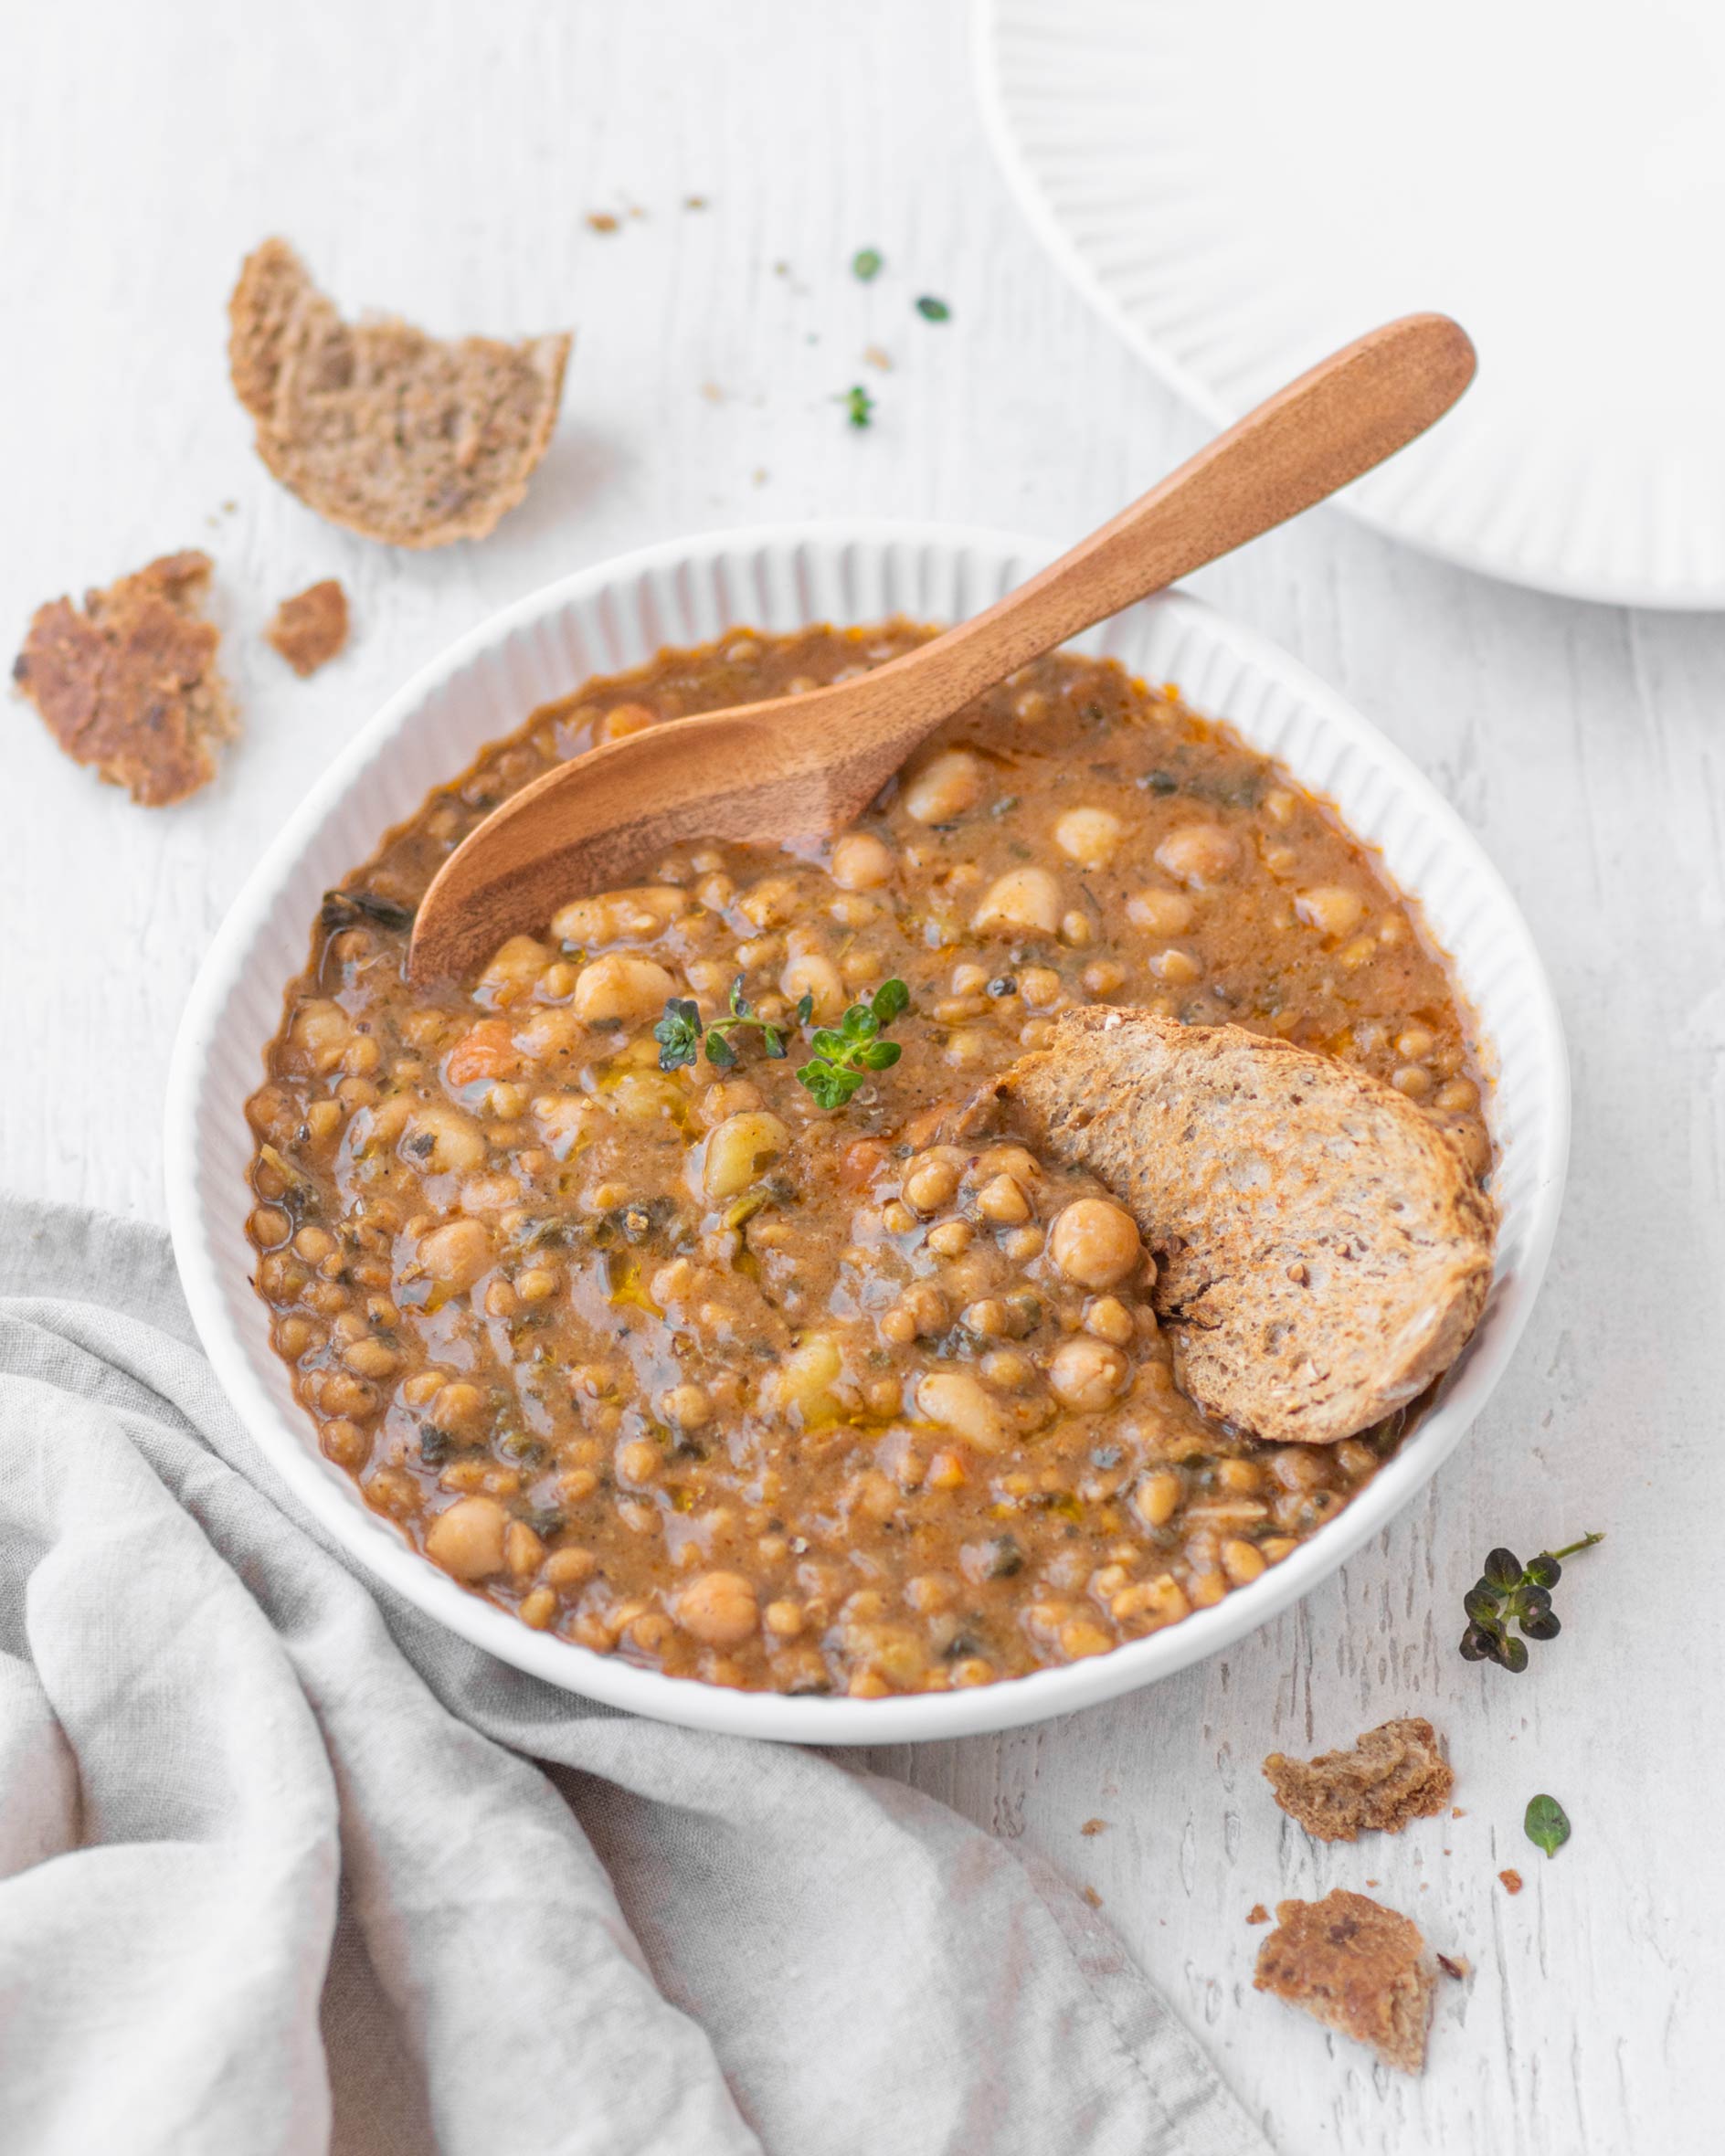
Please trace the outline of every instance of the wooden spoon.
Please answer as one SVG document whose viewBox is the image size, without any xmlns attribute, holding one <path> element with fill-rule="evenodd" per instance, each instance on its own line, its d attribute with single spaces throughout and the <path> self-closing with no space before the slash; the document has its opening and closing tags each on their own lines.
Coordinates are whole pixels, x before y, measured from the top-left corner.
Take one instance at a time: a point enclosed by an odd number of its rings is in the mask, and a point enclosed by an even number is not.
<svg viewBox="0 0 1725 2156">
<path fill-rule="evenodd" d="M 1443 315 L 1419 314 L 1391 322 L 1339 351 L 1270 398 L 1070 553 L 977 617 L 854 680 L 804 694 L 669 722 L 602 745 L 549 772 L 503 804 L 453 852 L 434 879 L 418 912 L 408 966 L 416 982 L 460 972 L 515 933 L 539 928 L 570 898 L 627 883 L 680 842 L 697 838 L 750 840 L 816 837 L 851 823 L 929 732 L 977 696 L 1083 630 L 1318 502 L 1413 439 L 1451 407 L 1474 377 L 1476 353 L 1464 330 Z"/>
</svg>

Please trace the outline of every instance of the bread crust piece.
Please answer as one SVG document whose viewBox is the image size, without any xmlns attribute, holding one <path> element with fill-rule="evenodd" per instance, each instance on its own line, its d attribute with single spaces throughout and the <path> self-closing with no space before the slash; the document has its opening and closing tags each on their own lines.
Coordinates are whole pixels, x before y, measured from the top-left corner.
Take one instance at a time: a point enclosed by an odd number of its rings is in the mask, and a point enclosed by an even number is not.
<svg viewBox="0 0 1725 2156">
<path fill-rule="evenodd" d="M 256 447 L 270 471 L 311 507 L 333 522 L 381 542 L 421 549 L 485 536 L 523 497 L 554 431 L 572 337 L 565 333 L 512 343 L 481 337 L 441 341 L 397 318 L 346 323 L 285 241 L 270 238 L 247 259 L 229 302 L 229 365 L 236 393 L 256 421 Z"/>
<path fill-rule="evenodd" d="M 104 781 L 123 786 L 143 806 L 171 806 L 199 789 L 216 775 L 216 745 L 239 731 L 229 692 L 217 666 L 219 631 L 196 610 L 209 586 L 213 564 L 202 551 L 190 550 L 157 559 L 105 588 L 89 590 L 81 612 L 65 597 L 37 608 L 13 675 L 69 757 L 96 768 Z"/>
<path fill-rule="evenodd" d="M 1434 1726 L 1421 1717 L 1392 1719 L 1360 1737 L 1352 1749 L 1324 1753 L 1308 1761 L 1294 1760 L 1278 1752 L 1266 1757 L 1262 1767 L 1278 1805 L 1313 1837 L 1328 1842 L 1356 1840 L 1362 1830 L 1398 1834 L 1412 1819 L 1437 1815 L 1448 1805 L 1454 1788 L 1454 1773 L 1440 1751 Z"/>
<path fill-rule="evenodd" d="M 1286 1899 L 1276 1906 L 1277 1929 L 1263 1940 L 1256 1960 L 1254 1986 L 1299 2007 L 1338 2032 L 1373 2048 L 1388 2066 L 1416 2076 L 1423 2066 L 1434 1976 L 1422 1934 L 1411 1919 L 1360 1895 L 1338 1888 L 1318 1903 Z"/>
<path fill-rule="evenodd" d="M 1355 1067 L 1236 1027 L 1185 1027 L 1147 1012 L 1091 1007 L 1062 1014 L 1048 1045 L 1014 1063 L 999 1083 L 1059 1157 L 1089 1168 L 1129 1206 L 1159 1263 L 1154 1305 L 1170 1328 L 1179 1383 L 1202 1411 L 1269 1442 L 1332 1443 L 1368 1428 L 1416 1397 L 1451 1365 L 1477 1324 L 1491 1281 L 1497 1212 L 1456 1146 L 1399 1092 Z"/>
<path fill-rule="evenodd" d="M 349 613 L 344 589 L 337 579 L 325 579 L 280 602 L 265 633 L 268 641 L 302 678 L 309 676 L 344 650 L 349 634 Z"/>
</svg>

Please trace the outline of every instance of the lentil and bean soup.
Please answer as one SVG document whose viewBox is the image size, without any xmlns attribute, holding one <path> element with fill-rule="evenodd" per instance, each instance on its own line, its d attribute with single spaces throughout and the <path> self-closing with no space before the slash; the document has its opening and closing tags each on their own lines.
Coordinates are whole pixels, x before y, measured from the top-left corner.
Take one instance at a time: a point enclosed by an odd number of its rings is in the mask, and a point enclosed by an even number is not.
<svg viewBox="0 0 1725 2156">
<path fill-rule="evenodd" d="M 885 660 L 929 632 L 899 623 L 774 639 L 741 632 L 550 705 L 427 803 L 324 907 L 253 1101 L 256 1283 L 324 1452 L 439 1567 L 537 1628 L 669 1673 L 741 1687 L 866 1696 L 977 1685 L 1101 1652 L 1176 1621 L 1260 1575 L 1348 1502 L 1400 1440 L 1401 1419 L 1333 1447 L 1268 1447 L 1205 1420 L 1178 1391 L 1148 1295 L 1153 1263 L 1108 1191 L 967 1106 L 1073 1002 L 1140 1003 L 1191 1022 L 1234 1021 L 1349 1059 L 1384 1076 L 1455 1132 L 1481 1171 L 1490 1156 L 1463 1011 L 1419 923 L 1333 813 L 1229 733 L 1104 663 L 1055 654 L 952 721 L 844 835 L 800 850 L 694 845 L 662 861 L 649 885 L 573 902 L 537 935 L 511 937 L 476 976 L 419 992 L 404 977 L 412 911 L 439 863 L 494 804 L 561 758 L 658 720 L 811 687 Z M 797 1075 L 855 1006 L 892 981 L 875 1044 L 895 1044 L 838 1107 Z"/>
</svg>

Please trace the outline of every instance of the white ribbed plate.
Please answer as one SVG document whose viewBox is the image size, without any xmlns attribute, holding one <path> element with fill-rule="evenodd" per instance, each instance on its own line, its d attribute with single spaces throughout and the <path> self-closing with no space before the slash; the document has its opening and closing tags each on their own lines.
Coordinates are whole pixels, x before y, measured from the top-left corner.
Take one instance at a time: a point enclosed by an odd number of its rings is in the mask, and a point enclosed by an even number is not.
<svg viewBox="0 0 1725 2156">
<path fill-rule="evenodd" d="M 675 1722 L 759 1737 L 830 1743 L 946 1738 L 1054 1716 L 1142 1685 L 1229 1644 L 1300 1596 L 1383 1526 L 1451 1451 L 1500 1376 L 1531 1305 L 1555 1228 L 1567 1154 L 1568 1086 L 1563 1039 L 1548 986 L 1523 923 L 1501 882 L 1445 803 L 1365 721 L 1274 648 L 1180 594 L 1137 606 L 1081 642 L 1154 682 L 1177 682 L 1194 707 L 1222 718 L 1340 808 L 1354 830 L 1378 846 L 1392 877 L 1419 901 L 1479 1020 L 1489 1068 L 1503 1223 L 1496 1280 L 1485 1320 L 1431 1414 L 1347 1511 L 1258 1581 L 1183 1623 L 1079 1665 L 963 1692 L 885 1700 L 809 1699 L 732 1691 L 643 1671 L 530 1629 L 453 1583 L 365 1506 L 350 1479 L 323 1459 L 270 1339 L 244 1231 L 251 1143 L 242 1106 L 263 1075 L 261 1051 L 278 1027 L 285 982 L 302 968 L 321 894 L 371 852 L 381 834 L 538 704 L 672 646 L 703 643 L 740 624 L 783 632 L 817 621 L 865 624 L 899 612 L 919 620 L 958 619 L 992 601 L 1051 558 L 1038 543 L 962 528 L 868 524 L 756 529 L 670 544 L 578 572 L 482 626 L 419 674 L 375 718 L 296 811 L 234 904 L 198 976 L 175 1047 L 166 1116 L 167 1193 L 177 1259 L 195 1321 L 220 1379 L 267 1456 L 322 1527 L 379 1580 L 478 1645 L 572 1692 Z"/>
<path fill-rule="evenodd" d="M 1437 308 L 1465 323 L 1481 354 L 1477 383 L 1434 435 L 1345 494 L 1342 504 L 1383 531 L 1475 569 L 1568 596 L 1668 608 L 1725 608 L 1725 283 L 1717 268 L 1725 218 L 1725 3 L 1714 0 L 976 0 L 978 63 L 986 117 L 1013 190 L 1059 265 L 1167 382 L 1217 423 L 1228 422 L 1328 352 L 1391 316 Z"/>
</svg>

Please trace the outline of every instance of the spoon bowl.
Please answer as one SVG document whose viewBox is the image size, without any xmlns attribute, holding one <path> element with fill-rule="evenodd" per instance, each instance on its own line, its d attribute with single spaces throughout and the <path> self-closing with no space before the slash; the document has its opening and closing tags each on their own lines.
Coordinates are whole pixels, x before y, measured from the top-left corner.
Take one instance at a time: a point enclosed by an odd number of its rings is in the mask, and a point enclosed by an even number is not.
<svg viewBox="0 0 1725 2156">
<path fill-rule="evenodd" d="M 986 690 L 1078 633 L 1320 502 L 1415 439 L 1450 408 L 1472 381 L 1477 361 L 1466 332 L 1445 316 L 1418 313 L 1387 324 L 1334 354 L 1255 409 L 1101 529 L 980 615 L 864 675 L 820 691 L 671 722 L 602 745 L 547 774 L 503 804 L 451 854 L 430 884 L 417 916 L 408 961 L 418 983 L 463 971 L 514 934 L 538 927 L 567 900 L 627 882 L 687 839 L 815 838 L 849 823 L 933 728 Z"/>
</svg>

